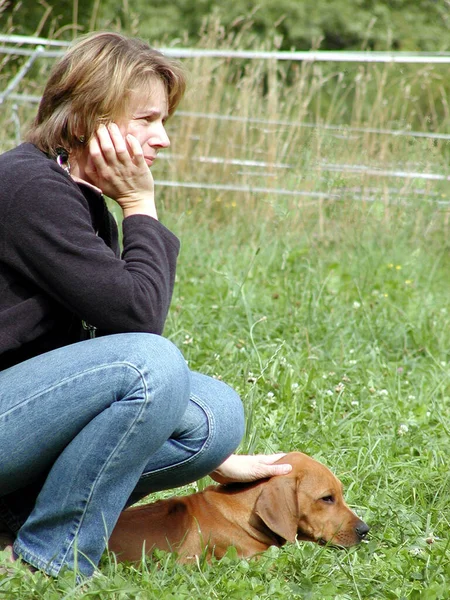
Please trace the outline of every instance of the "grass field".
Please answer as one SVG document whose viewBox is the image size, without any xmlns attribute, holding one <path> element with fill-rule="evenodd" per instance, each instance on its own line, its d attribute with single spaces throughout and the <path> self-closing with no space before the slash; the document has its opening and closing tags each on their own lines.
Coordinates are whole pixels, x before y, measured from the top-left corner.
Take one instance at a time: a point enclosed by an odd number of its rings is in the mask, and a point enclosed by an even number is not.
<svg viewBox="0 0 450 600">
<path fill-rule="evenodd" d="M 223 561 L 180 566 L 171 555 L 160 553 L 138 567 L 116 565 L 112 557 L 105 557 L 97 576 L 80 587 L 69 572 L 56 581 L 0 558 L 4 570 L 0 574 L 0 597 L 22 600 L 71 598 L 159 600 L 301 598 L 314 600 L 395 599 L 443 600 L 450 597 L 449 477 L 450 389 L 450 339 L 448 205 L 436 202 L 447 198 L 444 182 L 382 180 L 359 174 L 323 170 L 323 162 L 368 162 L 382 168 L 415 163 L 417 170 L 446 172 L 446 148 L 428 141 L 378 138 L 370 134 L 353 139 L 289 127 L 232 125 L 195 117 L 173 120 L 174 152 L 182 155 L 181 161 L 161 161 L 155 169 L 155 178 L 197 182 L 205 181 L 276 186 L 284 189 L 328 193 L 339 191 L 339 199 L 218 191 L 159 188 L 160 218 L 183 240 L 176 288 L 165 332 L 183 351 L 192 368 L 222 378 L 241 392 L 247 415 L 247 430 L 241 452 L 304 451 L 327 464 L 344 483 L 347 501 L 372 528 L 366 543 L 347 551 L 301 543 L 270 550 L 259 560 L 238 560 L 231 551 Z M 291 119 L 296 110 L 307 118 L 314 116 L 290 99 L 284 103 L 282 89 L 258 102 L 256 79 L 252 73 L 226 113 Z M 242 175 L 234 165 L 210 165 L 192 160 L 193 155 L 279 160 L 292 165 L 281 172 L 269 167 Z M 205 100 L 214 96 L 198 85 L 200 97 L 189 96 L 183 109 L 217 112 L 224 107 Z M 392 115 L 384 114 L 382 101 L 365 125 L 392 126 Z M 218 90 L 217 74 L 207 81 Z M 366 102 L 357 94 L 351 102 Z M 435 196 L 421 197 L 423 190 Z"/>
<path fill-rule="evenodd" d="M 232 556 L 211 566 L 202 563 L 189 567 L 177 565 L 172 556 L 160 554 L 140 567 L 117 567 L 106 559 L 98 577 L 77 590 L 69 573 L 57 582 L 14 565 L 12 573 L 1 575 L 0 597 L 25 600 L 39 598 L 265 598 L 447 598 L 450 573 L 448 444 L 449 438 L 449 362 L 448 253 L 443 214 L 425 204 L 392 209 L 387 221 L 377 203 L 367 206 L 354 202 L 327 205 L 321 226 L 313 208 L 300 214 L 265 219 L 257 208 L 252 214 L 242 204 L 214 221 L 213 208 L 194 206 L 190 214 L 166 211 L 165 220 L 183 239 L 177 286 L 166 332 L 182 349 L 191 367 L 222 378 L 240 390 L 248 415 L 248 431 L 241 450 L 247 452 L 301 449 L 327 464 L 344 481 L 348 502 L 372 527 L 368 541 L 355 550 L 343 551 L 301 543 L 269 552 L 259 561 L 241 561 Z"/>
</svg>

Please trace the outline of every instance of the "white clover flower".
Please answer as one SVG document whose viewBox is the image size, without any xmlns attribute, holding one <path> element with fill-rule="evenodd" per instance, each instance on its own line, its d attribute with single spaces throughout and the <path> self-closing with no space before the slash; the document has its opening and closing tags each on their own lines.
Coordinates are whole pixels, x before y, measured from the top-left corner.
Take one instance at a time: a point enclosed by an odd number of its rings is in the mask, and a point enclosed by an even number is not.
<svg viewBox="0 0 450 600">
<path fill-rule="evenodd" d="M 418 547 L 414 547 L 410 549 L 409 552 L 412 556 L 418 556 L 422 554 L 422 549 Z"/>
<path fill-rule="evenodd" d="M 299 384 L 297 383 L 293 383 L 291 386 L 291 390 L 294 391 L 298 389 L 299 388 Z"/>
<path fill-rule="evenodd" d="M 409 395 L 408 398 L 408 400 L 415 400 L 416 398 L 416 396 L 414 395 Z"/>
<path fill-rule="evenodd" d="M 405 424 L 401 424 L 399 427 L 397 432 L 399 436 L 402 436 L 406 434 L 409 430 L 408 426 Z"/>
<path fill-rule="evenodd" d="M 389 394 L 387 390 L 386 389 L 382 389 L 378 391 L 378 395 L 381 396 L 388 396 Z"/>
<path fill-rule="evenodd" d="M 257 377 L 252 373 L 254 372 L 248 372 L 247 381 L 247 382 L 251 383 L 255 383 L 257 381 Z"/>
<path fill-rule="evenodd" d="M 329 396 L 333 396 L 333 391 L 329 389 L 325 391 L 325 395 Z"/>
<path fill-rule="evenodd" d="M 352 400 L 351 403 L 352 406 L 359 406 L 359 401 L 357 400 Z"/>
<path fill-rule="evenodd" d="M 354 301 L 353 304 L 353 308 L 355 309 L 359 309 L 361 306 L 360 302 L 356 301 Z"/>
</svg>

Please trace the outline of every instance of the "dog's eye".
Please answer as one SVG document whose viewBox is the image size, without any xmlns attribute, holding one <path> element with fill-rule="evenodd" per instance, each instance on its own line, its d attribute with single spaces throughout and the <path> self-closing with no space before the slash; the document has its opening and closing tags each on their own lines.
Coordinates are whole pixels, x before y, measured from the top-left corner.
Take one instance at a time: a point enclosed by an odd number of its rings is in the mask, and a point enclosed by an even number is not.
<svg viewBox="0 0 450 600">
<path fill-rule="evenodd" d="M 334 503 L 334 496 L 330 495 L 328 495 L 321 498 L 322 501 L 327 503 L 330 504 Z"/>
</svg>

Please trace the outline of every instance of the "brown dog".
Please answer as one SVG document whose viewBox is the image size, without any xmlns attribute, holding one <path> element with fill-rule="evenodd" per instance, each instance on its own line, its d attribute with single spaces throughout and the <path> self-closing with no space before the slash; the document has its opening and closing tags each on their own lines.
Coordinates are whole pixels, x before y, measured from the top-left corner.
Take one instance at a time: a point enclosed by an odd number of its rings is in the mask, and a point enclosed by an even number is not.
<svg viewBox="0 0 450 600">
<path fill-rule="evenodd" d="M 182 561 L 191 559 L 205 551 L 207 557 L 221 558 L 229 546 L 235 546 L 240 557 L 250 557 L 265 550 L 272 545 L 280 547 L 288 541 L 303 540 L 336 545 L 346 547 L 358 544 L 368 533 L 369 527 L 352 512 L 343 499 L 341 482 L 322 464 L 301 452 L 291 452 L 277 462 L 290 464 L 294 467 L 289 474 L 270 478 L 252 483 L 211 486 L 196 494 L 160 501 L 150 504 L 129 508 L 122 513 L 109 541 L 109 549 L 117 554 L 118 560 L 139 561 L 144 552 L 149 553 L 155 548 L 177 552 Z"/>
</svg>

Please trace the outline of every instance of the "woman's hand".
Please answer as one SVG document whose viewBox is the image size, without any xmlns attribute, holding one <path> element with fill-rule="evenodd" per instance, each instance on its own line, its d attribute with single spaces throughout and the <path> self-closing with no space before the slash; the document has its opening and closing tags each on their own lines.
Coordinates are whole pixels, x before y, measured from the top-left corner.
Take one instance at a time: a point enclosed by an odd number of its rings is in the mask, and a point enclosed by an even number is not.
<svg viewBox="0 0 450 600">
<path fill-rule="evenodd" d="M 281 475 L 288 474 L 292 469 L 291 464 L 272 464 L 285 456 L 285 452 L 271 455 L 237 455 L 233 454 L 214 471 L 209 476 L 217 482 L 223 484 L 238 482 L 249 482 L 277 475 Z"/>
<path fill-rule="evenodd" d="M 95 135 L 89 142 L 89 153 L 85 169 L 85 175 L 89 178 L 89 182 L 101 189 L 103 193 L 117 202 L 121 207 L 124 213 L 124 217 L 134 214 L 149 214 L 157 219 L 154 197 L 154 182 L 150 169 L 145 161 L 140 143 L 135 137 L 129 134 L 124 138 L 118 126 L 113 122 L 107 126 L 101 124 Z"/>
</svg>

